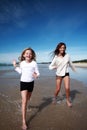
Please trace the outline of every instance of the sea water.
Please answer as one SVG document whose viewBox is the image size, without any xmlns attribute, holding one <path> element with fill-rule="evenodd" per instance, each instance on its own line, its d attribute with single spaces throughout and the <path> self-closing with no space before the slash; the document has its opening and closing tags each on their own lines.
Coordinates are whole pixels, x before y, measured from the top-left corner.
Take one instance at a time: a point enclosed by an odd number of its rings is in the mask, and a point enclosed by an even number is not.
<svg viewBox="0 0 87 130">
<path fill-rule="evenodd" d="M 69 68 L 70 73 L 70 77 L 73 79 L 75 79 L 84 83 L 86 87 L 87 85 L 87 68 L 84 68 L 76 67 L 76 71 L 78 72 L 74 72 L 70 69 Z M 55 76 L 56 70 L 49 70 L 49 64 L 38 64 L 39 69 L 40 73 L 40 77 L 42 78 L 53 77 Z M 14 71 L 14 68 L 13 66 L 0 66 L 0 71 L 5 70 L 7 71 L 2 75 L 0 73 L 0 77 L 5 77 L 5 78 L 9 76 L 9 77 L 13 78 L 11 77 L 18 76 L 19 77 L 18 73 Z M 12 69 L 13 71 L 11 71 Z"/>
</svg>

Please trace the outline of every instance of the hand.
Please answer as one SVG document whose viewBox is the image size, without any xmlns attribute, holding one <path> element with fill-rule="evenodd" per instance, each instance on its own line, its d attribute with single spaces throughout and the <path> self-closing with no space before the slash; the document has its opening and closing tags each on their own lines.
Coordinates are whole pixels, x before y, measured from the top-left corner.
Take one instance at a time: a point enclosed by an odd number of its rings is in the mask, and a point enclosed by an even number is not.
<svg viewBox="0 0 87 130">
<path fill-rule="evenodd" d="M 34 78 L 38 78 L 36 71 L 35 73 L 34 71 L 33 76 Z"/>
<path fill-rule="evenodd" d="M 59 67 L 55 66 L 54 65 L 54 69 L 57 69 Z"/>
<path fill-rule="evenodd" d="M 12 60 L 14 61 L 12 62 L 14 67 L 16 67 L 16 60 Z"/>
</svg>

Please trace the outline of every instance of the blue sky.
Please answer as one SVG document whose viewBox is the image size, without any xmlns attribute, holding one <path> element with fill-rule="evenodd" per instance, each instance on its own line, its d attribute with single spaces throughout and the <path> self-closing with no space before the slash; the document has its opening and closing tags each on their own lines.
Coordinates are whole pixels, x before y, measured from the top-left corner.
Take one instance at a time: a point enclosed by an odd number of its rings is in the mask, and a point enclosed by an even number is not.
<svg viewBox="0 0 87 130">
<path fill-rule="evenodd" d="M 87 1 L 85 0 L 0 0 L 0 63 L 5 62 L 12 62 L 13 59 L 18 59 L 18 58 L 23 50 L 24 49 L 28 47 L 30 47 L 34 49 L 36 53 L 38 62 L 42 62 L 51 61 L 50 51 L 51 53 L 55 48 L 57 44 L 57 43 L 61 42 L 61 41 L 66 43 L 67 47 L 67 51 L 70 55 L 71 56 L 71 60 L 74 60 L 87 59 Z"/>
</svg>

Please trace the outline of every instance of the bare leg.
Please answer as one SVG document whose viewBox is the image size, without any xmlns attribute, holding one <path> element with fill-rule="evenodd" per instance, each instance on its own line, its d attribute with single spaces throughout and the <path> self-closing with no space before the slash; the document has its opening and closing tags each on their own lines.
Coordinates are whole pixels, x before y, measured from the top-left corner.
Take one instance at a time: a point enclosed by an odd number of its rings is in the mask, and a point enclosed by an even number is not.
<svg viewBox="0 0 87 130">
<path fill-rule="evenodd" d="M 66 97 L 67 101 L 66 101 L 68 106 L 71 107 L 72 105 L 72 103 L 70 101 L 70 80 L 69 76 L 65 76 L 64 78 L 64 82 L 66 93 Z"/>
<path fill-rule="evenodd" d="M 62 80 L 62 78 L 60 77 L 56 77 L 56 89 L 55 90 L 53 103 L 56 103 L 56 100 L 57 96 L 60 91 Z"/>
<path fill-rule="evenodd" d="M 27 100 L 30 100 L 30 98 L 32 94 L 32 92 L 28 92 L 27 95 Z"/>
<path fill-rule="evenodd" d="M 55 93 L 55 97 L 57 97 L 57 96 L 60 91 L 62 80 L 62 78 L 60 77 L 56 77 L 56 88 Z"/>
<path fill-rule="evenodd" d="M 27 101 L 27 97 L 28 91 L 26 90 L 22 91 L 21 90 L 22 103 L 22 128 L 25 130 L 27 129 L 26 120 L 26 113 Z"/>
<path fill-rule="evenodd" d="M 27 100 L 29 103 L 32 93 L 33 92 L 28 92 L 27 96 Z M 31 111 L 30 107 L 28 110 Z"/>
</svg>

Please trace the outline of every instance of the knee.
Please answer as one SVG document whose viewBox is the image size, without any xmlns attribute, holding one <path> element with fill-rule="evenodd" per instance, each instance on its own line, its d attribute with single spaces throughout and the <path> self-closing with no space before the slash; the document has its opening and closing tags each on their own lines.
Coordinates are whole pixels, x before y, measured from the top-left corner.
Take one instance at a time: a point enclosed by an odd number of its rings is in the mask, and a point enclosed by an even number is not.
<svg viewBox="0 0 87 130">
<path fill-rule="evenodd" d="M 24 99 L 22 99 L 22 105 L 26 105 L 27 101 Z"/>
<path fill-rule="evenodd" d="M 57 87 L 56 90 L 58 93 L 60 91 L 60 87 Z"/>
</svg>

